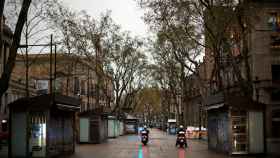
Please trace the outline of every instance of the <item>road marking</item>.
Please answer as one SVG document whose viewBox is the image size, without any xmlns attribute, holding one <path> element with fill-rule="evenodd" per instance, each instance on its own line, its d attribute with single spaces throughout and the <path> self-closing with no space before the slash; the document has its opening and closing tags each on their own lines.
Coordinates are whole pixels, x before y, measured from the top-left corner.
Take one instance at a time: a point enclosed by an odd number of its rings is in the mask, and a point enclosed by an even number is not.
<svg viewBox="0 0 280 158">
<path fill-rule="evenodd" d="M 129 136 L 127 137 L 128 141 L 133 142 L 138 140 L 138 137 L 133 135 L 134 136 Z"/>
<path fill-rule="evenodd" d="M 146 158 L 148 157 L 148 148 L 146 146 L 142 146 L 143 156 L 143 158 L 147 157 Z"/>
<path fill-rule="evenodd" d="M 138 158 L 143 158 L 143 155 L 142 146 L 143 145 L 139 144 L 138 151 Z"/>
<path fill-rule="evenodd" d="M 185 150 L 181 148 L 178 150 L 178 152 L 179 158 L 185 158 Z"/>
</svg>

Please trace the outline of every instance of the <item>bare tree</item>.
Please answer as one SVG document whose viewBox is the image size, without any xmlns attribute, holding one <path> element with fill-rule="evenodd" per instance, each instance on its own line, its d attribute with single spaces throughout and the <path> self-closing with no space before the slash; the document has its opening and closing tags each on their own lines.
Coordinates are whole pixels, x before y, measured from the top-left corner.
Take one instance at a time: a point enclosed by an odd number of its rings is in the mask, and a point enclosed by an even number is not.
<svg viewBox="0 0 280 158">
<path fill-rule="evenodd" d="M 142 59 L 146 60 L 144 54 L 139 51 L 141 44 L 138 40 L 130 38 L 127 34 L 123 34 L 125 35 L 119 36 L 120 40 L 116 43 L 115 47 L 116 49 L 112 52 L 110 57 L 113 70 L 113 77 L 115 96 L 116 97 L 115 102 L 115 107 L 112 112 L 116 112 L 116 110 L 120 111 L 122 107 L 121 102 L 122 97 L 124 96 L 125 92 L 128 92 L 128 94 L 135 90 L 136 89 L 132 90 L 131 83 L 132 85 L 135 80 L 136 76 L 139 70 L 143 63 Z M 123 39 L 121 38 L 124 37 Z"/>
<path fill-rule="evenodd" d="M 120 111 L 122 107 L 121 102 L 125 95 L 131 93 L 136 90 L 134 82 L 137 78 L 139 72 L 138 70 L 144 63 L 144 56 L 140 49 L 142 45 L 139 39 L 130 37 L 129 33 L 121 32 L 120 27 L 114 23 L 110 16 L 110 12 L 103 14 L 98 18 L 92 17 L 85 12 L 84 11 L 79 13 L 71 12 L 68 8 L 58 4 L 49 12 L 50 18 L 57 26 L 63 35 L 62 39 L 66 52 L 83 56 L 90 64 L 89 66 L 95 70 L 97 83 L 95 88 L 96 94 L 96 106 L 99 107 L 99 99 L 102 91 L 104 91 L 106 85 L 104 81 L 107 72 L 112 78 L 112 82 L 114 86 L 115 98 L 115 105 L 112 111 L 114 113 Z M 55 9 L 56 6 L 59 9 Z"/>
<path fill-rule="evenodd" d="M 169 0 L 165 1 L 157 0 L 138 0 L 141 7 L 147 10 L 146 14 L 144 18 L 146 23 L 150 25 L 152 30 L 157 33 L 157 42 L 160 41 L 160 46 L 167 49 L 175 58 L 182 68 L 182 82 L 184 75 L 186 80 L 186 77 L 191 74 L 196 77 L 199 84 L 201 96 L 202 96 L 204 101 L 208 92 L 206 91 L 209 85 L 211 90 L 219 91 L 225 89 L 226 87 L 224 74 L 231 73 L 236 79 L 235 83 L 236 83 L 242 88 L 244 95 L 251 96 L 252 94 L 252 80 L 250 74 L 250 67 L 248 57 L 248 43 L 247 36 L 250 29 L 252 28 L 250 24 L 251 22 L 249 17 L 254 14 L 254 4 L 247 1 L 240 1 L 232 0 L 226 1 L 220 0 L 216 1 L 202 0 L 183 0 L 175 1 Z M 200 65 L 200 60 L 205 53 L 211 61 L 210 65 L 211 67 L 211 74 L 205 77 L 209 80 L 210 86 L 199 74 L 197 70 Z M 237 46 L 240 51 L 238 55 L 232 53 L 233 46 Z M 240 64 L 240 58 L 243 64 Z M 244 70 L 246 75 L 243 75 Z"/>
<path fill-rule="evenodd" d="M 25 75 L 26 81 L 25 88 L 26 92 L 26 96 L 29 96 L 29 67 L 34 63 L 37 58 L 37 57 L 33 58 L 30 62 L 28 54 L 31 53 L 29 52 L 38 54 L 38 55 L 48 47 L 46 43 L 49 43 L 49 37 L 48 35 L 51 30 L 51 26 L 47 23 L 46 18 L 46 13 L 49 8 L 48 7 L 51 2 L 52 4 L 52 1 L 46 0 L 39 0 L 35 1 L 32 1 L 29 8 L 29 13 L 28 11 L 27 17 L 23 30 L 23 35 L 21 41 L 21 45 L 25 47 L 24 49 L 20 49 L 19 53 L 20 53 L 25 63 L 26 69 Z M 14 17 L 18 17 L 19 13 L 20 5 L 20 1 L 13 0 L 9 0 L 7 3 L 6 15 L 9 19 L 9 23 L 12 28 L 14 28 L 16 20 L 18 20 Z M 43 44 L 47 46 L 38 46 L 41 44 L 42 45 Z"/>
</svg>

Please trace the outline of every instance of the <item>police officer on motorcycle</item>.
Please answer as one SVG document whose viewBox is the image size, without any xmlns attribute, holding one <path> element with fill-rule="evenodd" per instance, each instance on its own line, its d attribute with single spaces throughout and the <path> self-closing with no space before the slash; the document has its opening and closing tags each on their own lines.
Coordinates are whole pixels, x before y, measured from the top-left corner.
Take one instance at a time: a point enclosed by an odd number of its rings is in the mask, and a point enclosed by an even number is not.
<svg viewBox="0 0 280 158">
<path fill-rule="evenodd" d="M 146 125 L 144 125 L 143 130 L 140 132 L 145 131 L 146 131 L 149 136 L 149 130 L 148 130 Z"/>
<path fill-rule="evenodd" d="M 146 145 L 148 143 L 149 139 L 149 129 L 148 131 L 147 126 L 144 126 L 143 130 L 140 131 L 141 135 L 141 140 L 144 145 Z"/>
</svg>

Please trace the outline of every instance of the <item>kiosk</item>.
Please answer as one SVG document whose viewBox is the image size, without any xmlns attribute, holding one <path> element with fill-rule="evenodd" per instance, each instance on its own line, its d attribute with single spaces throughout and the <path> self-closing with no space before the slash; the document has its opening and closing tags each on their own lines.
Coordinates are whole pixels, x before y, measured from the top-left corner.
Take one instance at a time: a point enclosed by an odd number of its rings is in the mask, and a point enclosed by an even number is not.
<svg viewBox="0 0 280 158">
<path fill-rule="evenodd" d="M 108 116 L 108 137 L 111 138 L 116 138 L 118 135 L 118 124 L 117 120 L 115 116 Z"/>
<path fill-rule="evenodd" d="M 176 119 L 168 119 L 168 133 L 172 135 L 176 135 Z"/>
<path fill-rule="evenodd" d="M 108 128 L 107 121 L 107 114 L 103 113 L 97 113 L 93 111 L 88 111 L 79 114 L 79 142 L 82 143 L 101 143 L 106 141 L 108 137 L 108 131 L 107 133 Z"/>
<path fill-rule="evenodd" d="M 126 119 L 125 120 L 125 133 L 128 134 L 137 134 L 138 132 L 138 119 L 132 116 L 128 115 Z"/>
<path fill-rule="evenodd" d="M 79 99 L 71 97 L 59 95 L 54 95 L 47 94 L 43 95 L 30 98 L 23 98 L 9 104 L 10 110 L 10 132 L 11 130 L 9 147 L 11 157 L 50 157 L 57 156 L 74 153 L 75 149 L 75 139 L 74 135 L 75 131 L 74 125 L 75 119 L 75 112 L 80 109 L 80 103 Z"/>
</svg>

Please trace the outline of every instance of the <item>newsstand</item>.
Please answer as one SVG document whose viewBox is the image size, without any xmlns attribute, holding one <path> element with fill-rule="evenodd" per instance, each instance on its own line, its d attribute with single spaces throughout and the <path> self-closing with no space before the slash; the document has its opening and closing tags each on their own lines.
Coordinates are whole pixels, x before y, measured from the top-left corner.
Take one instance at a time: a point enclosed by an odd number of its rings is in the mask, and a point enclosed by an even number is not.
<svg viewBox="0 0 280 158">
<path fill-rule="evenodd" d="M 9 104 L 10 110 L 10 129 L 11 133 L 10 135 L 9 154 L 13 157 L 45 157 L 45 158 L 57 156 L 73 154 L 75 151 L 75 112 L 80 109 L 80 99 L 71 97 L 57 94 L 46 94 L 30 98 L 23 98 L 15 101 Z"/>
</svg>

